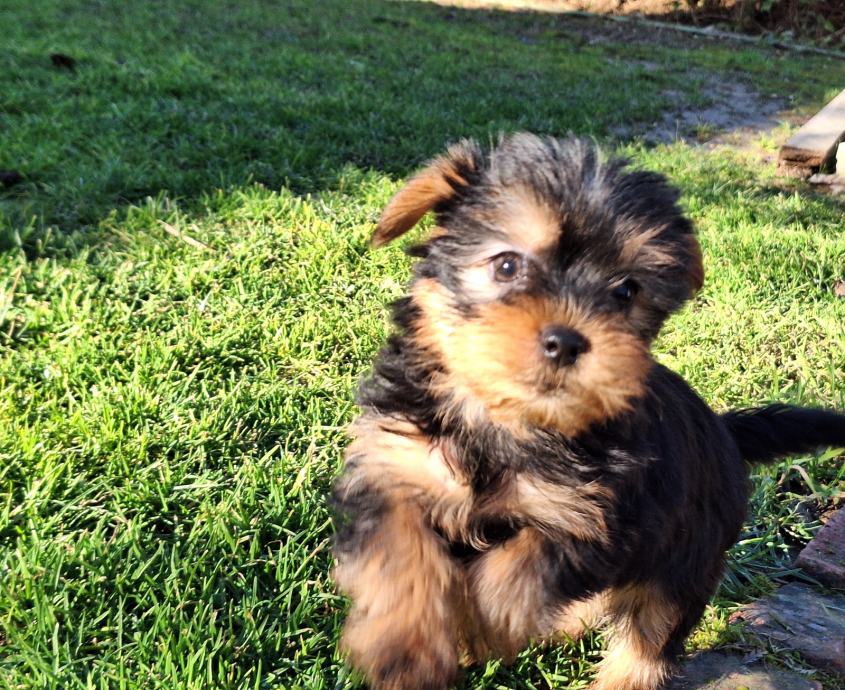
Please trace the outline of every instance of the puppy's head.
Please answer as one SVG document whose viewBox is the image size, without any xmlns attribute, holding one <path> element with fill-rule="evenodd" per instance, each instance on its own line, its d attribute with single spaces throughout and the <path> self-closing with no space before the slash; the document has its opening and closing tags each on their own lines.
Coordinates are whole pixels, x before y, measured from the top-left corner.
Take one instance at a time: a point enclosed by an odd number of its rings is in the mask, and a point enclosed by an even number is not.
<svg viewBox="0 0 845 690">
<path fill-rule="evenodd" d="M 487 153 L 471 140 L 459 143 L 412 178 L 386 207 L 372 239 L 381 246 L 410 229 L 430 210 L 435 212 L 437 225 L 428 240 L 410 251 L 421 258 L 411 290 L 409 335 L 437 365 L 429 385 L 451 413 L 470 420 L 485 418 L 519 432 L 532 427 L 552 427 L 570 436 L 625 412 L 642 393 L 652 362 L 648 347 L 664 320 L 703 285 L 701 254 L 691 226 L 676 204 L 679 195 L 659 174 L 625 170 L 625 161 L 604 161 L 593 146 L 580 140 L 558 140 L 520 134 L 504 138 Z"/>
</svg>

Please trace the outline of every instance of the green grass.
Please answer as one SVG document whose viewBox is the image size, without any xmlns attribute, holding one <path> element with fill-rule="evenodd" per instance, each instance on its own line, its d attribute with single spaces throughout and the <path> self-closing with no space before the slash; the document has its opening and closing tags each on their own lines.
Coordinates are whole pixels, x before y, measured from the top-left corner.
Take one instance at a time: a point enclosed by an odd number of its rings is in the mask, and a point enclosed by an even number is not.
<svg viewBox="0 0 845 690">
<path fill-rule="evenodd" d="M 606 139 L 621 125 L 655 122 L 675 98 L 691 106 L 708 104 L 707 77 L 742 78 L 766 93 L 793 93 L 798 107 L 818 105 L 842 86 L 842 63 L 718 46 L 685 49 L 614 38 L 595 40 L 578 21 L 520 13 L 459 11 L 422 4 L 367 1 L 122 3 L 11 0 L 0 9 L 0 169 L 20 169 L 26 182 L 0 193 L 0 688 L 355 688 L 334 648 L 345 605 L 330 586 L 330 525 L 324 495 L 339 467 L 354 387 L 388 329 L 384 304 L 402 293 L 410 265 L 399 246 L 369 253 L 366 241 L 381 207 L 412 168 L 461 135 L 488 140 L 500 131 L 574 132 Z M 844 204 L 778 181 L 771 166 L 727 152 L 616 141 L 635 164 L 663 171 L 682 187 L 686 206 L 700 229 L 708 272 L 706 288 L 692 305 L 670 322 L 656 347 L 661 360 L 679 371 L 718 409 L 773 399 L 845 407 L 845 302 L 832 291 L 845 274 Z M 751 516 L 719 596 L 692 643 L 702 646 L 737 641 L 725 614 L 789 571 L 789 549 L 808 540 L 819 523 L 801 507 L 827 505 L 845 486 L 842 458 L 830 454 L 793 459 L 756 476 Z M 509 668 L 493 664 L 468 672 L 465 688 L 585 687 L 599 651 L 595 639 L 575 649 L 532 649 Z M 79 61 L 74 73 L 51 67 L 49 52 L 69 53 Z"/>
</svg>

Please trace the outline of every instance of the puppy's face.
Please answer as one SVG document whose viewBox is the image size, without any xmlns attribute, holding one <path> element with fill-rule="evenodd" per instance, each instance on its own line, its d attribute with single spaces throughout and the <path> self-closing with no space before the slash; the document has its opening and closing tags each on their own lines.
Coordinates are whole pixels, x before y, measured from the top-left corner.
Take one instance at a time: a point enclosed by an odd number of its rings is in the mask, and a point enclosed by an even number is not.
<svg viewBox="0 0 845 690">
<path fill-rule="evenodd" d="M 601 162 L 594 147 L 577 140 L 558 141 L 521 134 L 504 139 L 487 154 L 472 142 L 462 142 L 410 180 L 386 207 L 372 242 L 382 244 L 410 229 L 429 209 L 436 212 L 437 226 L 428 241 L 411 251 L 421 258 L 411 290 L 411 337 L 437 364 L 430 385 L 449 411 L 471 420 L 484 417 L 518 432 L 534 426 L 555 428 L 572 437 L 592 424 L 623 414 L 642 393 L 652 362 L 648 347 L 664 320 L 702 285 L 701 254 L 690 225 L 676 205 L 677 193 L 657 174 L 625 171 L 623 161 Z"/>
</svg>

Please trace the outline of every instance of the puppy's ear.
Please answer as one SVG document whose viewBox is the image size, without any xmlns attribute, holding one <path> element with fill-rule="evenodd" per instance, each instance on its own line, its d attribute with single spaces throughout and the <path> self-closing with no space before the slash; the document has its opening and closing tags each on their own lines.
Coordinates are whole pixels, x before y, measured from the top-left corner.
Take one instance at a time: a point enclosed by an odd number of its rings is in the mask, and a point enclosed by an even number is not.
<svg viewBox="0 0 845 690">
<path fill-rule="evenodd" d="M 696 237 L 691 234 L 687 239 L 689 254 L 689 276 L 693 294 L 697 293 L 702 287 L 704 282 L 704 271 L 702 251 L 699 243 Z"/>
<path fill-rule="evenodd" d="M 439 204 L 452 198 L 459 190 L 468 186 L 469 179 L 479 168 L 481 155 L 478 145 L 471 140 L 464 140 L 458 144 L 451 146 L 445 155 L 435 158 L 422 170 L 409 180 L 407 184 L 394 196 L 385 208 L 371 239 L 371 245 L 376 247 L 384 245 L 408 231 L 429 211 L 433 209 Z"/>
</svg>

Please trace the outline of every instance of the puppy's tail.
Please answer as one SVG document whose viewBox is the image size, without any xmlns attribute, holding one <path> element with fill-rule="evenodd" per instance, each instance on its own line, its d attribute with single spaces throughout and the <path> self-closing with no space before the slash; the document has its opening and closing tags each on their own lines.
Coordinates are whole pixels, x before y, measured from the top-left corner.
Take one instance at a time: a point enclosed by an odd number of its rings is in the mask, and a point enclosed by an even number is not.
<svg viewBox="0 0 845 690">
<path fill-rule="evenodd" d="M 845 447 L 845 415 L 829 411 L 778 404 L 763 407 L 737 410 L 724 414 L 722 418 L 733 436 L 744 459 L 750 462 L 761 463 L 771 462 L 783 456 L 808 452 L 821 447 Z"/>
</svg>

